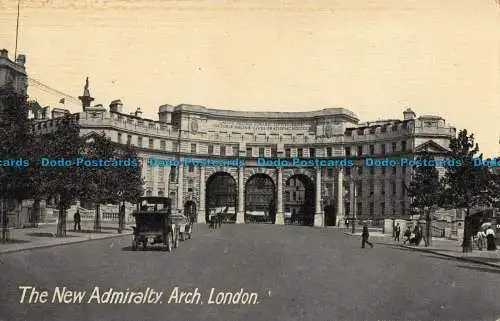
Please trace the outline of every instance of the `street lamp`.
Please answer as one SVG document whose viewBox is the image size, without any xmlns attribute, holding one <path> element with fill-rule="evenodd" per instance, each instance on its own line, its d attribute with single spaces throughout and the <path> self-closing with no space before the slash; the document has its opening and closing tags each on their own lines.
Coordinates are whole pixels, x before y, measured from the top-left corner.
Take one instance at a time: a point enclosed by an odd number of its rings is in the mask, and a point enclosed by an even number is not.
<svg viewBox="0 0 500 321">
<path fill-rule="evenodd" d="M 353 219 L 352 226 L 352 232 L 354 235 L 355 231 L 355 226 L 357 207 L 357 185 L 356 182 L 353 186 L 353 207 L 353 211 L 352 215 Z"/>
</svg>

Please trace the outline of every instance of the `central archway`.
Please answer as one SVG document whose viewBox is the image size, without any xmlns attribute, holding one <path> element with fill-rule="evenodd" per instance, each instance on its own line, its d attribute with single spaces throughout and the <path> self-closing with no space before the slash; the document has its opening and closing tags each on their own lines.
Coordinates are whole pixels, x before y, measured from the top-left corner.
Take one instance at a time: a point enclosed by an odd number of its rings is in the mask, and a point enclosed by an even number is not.
<svg viewBox="0 0 500 321">
<path fill-rule="evenodd" d="M 286 181 L 284 189 L 284 201 L 285 223 L 288 224 L 312 226 L 314 225 L 315 195 L 314 182 L 307 176 L 303 174 L 295 174 Z"/>
<path fill-rule="evenodd" d="M 274 223 L 276 215 L 275 189 L 275 185 L 272 179 L 268 175 L 261 173 L 250 176 L 245 187 L 245 221 L 249 223 Z"/>
<path fill-rule="evenodd" d="M 236 220 L 237 190 L 237 185 L 235 180 L 229 173 L 223 172 L 216 172 L 209 177 L 206 184 L 206 221 L 209 222 L 211 213 L 224 213 L 224 222 L 230 223 L 234 223 Z"/>
</svg>

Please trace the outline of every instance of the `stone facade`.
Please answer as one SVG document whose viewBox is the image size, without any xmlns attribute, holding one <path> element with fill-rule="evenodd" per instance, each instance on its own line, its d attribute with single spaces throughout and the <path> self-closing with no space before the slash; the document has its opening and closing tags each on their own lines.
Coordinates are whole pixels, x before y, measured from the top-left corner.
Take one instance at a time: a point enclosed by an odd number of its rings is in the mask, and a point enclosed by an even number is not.
<svg viewBox="0 0 500 321">
<path fill-rule="evenodd" d="M 370 168 L 362 165 L 367 156 L 378 159 L 407 157 L 411 158 L 424 149 L 432 152 L 437 159 L 444 157 L 450 138 L 455 136 L 455 128 L 448 126 L 440 116 L 417 116 L 409 109 L 405 110 L 402 120 L 394 119 L 360 123 L 356 115 L 345 108 L 331 108 L 308 112 L 246 112 L 216 109 L 184 104 L 176 106 L 164 105 L 159 107 L 159 121 L 142 118 L 140 109 L 130 114 L 122 113 L 122 101 L 116 100 L 111 103 L 109 111 L 101 106 L 87 107 L 78 115 L 82 136 L 94 132 L 103 132 L 115 142 L 136 145 L 144 165 L 151 156 L 158 159 L 245 159 L 245 167 L 198 167 L 194 166 L 164 167 L 143 166 L 146 195 L 171 197 L 175 208 L 187 206 L 196 208 L 198 222 L 205 222 L 208 194 L 213 193 L 207 185 L 215 175 L 224 174 L 232 183 L 234 202 L 228 202 L 237 224 L 243 222 L 250 203 L 267 193 L 249 195 L 246 189 L 252 179 L 258 176 L 272 182 L 271 186 L 273 221 L 282 225 L 295 209 L 298 201 L 308 202 L 307 212 L 312 215 L 311 224 L 318 226 L 343 224 L 346 217 L 356 217 L 383 221 L 384 217 L 404 217 L 409 215 L 410 202 L 405 189 L 412 177 L 409 168 L 397 167 Z M 282 168 L 256 166 L 259 157 L 274 158 L 289 158 L 337 160 L 350 159 L 354 161 L 354 167 L 322 167 Z M 54 128 L 57 119 L 40 121 L 35 129 L 42 132 Z"/>
</svg>

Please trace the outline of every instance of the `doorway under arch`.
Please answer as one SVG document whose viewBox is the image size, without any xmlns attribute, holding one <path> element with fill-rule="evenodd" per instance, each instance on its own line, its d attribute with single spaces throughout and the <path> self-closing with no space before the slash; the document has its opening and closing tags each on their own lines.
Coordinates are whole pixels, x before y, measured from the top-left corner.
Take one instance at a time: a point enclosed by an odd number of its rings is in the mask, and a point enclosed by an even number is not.
<svg viewBox="0 0 500 321">
<path fill-rule="evenodd" d="M 313 226 L 314 222 L 315 198 L 314 182 L 307 176 L 303 174 L 295 174 L 286 181 L 284 188 L 284 203 L 283 201 L 285 216 L 285 224 Z"/>
<path fill-rule="evenodd" d="M 248 179 L 245 188 L 245 221 L 249 223 L 274 223 L 276 215 L 275 185 L 271 177 L 265 174 L 261 173 L 252 176 Z"/>
<path fill-rule="evenodd" d="M 223 221 L 227 223 L 234 223 L 236 220 L 237 194 L 237 185 L 235 180 L 229 173 L 223 172 L 216 172 L 209 177 L 206 184 L 206 221 L 210 222 L 210 215 L 216 213 L 224 213 Z"/>
<path fill-rule="evenodd" d="M 190 200 L 191 201 L 187 201 L 184 205 L 184 215 L 189 219 L 191 223 L 196 223 L 197 221 L 197 207 L 195 202 Z"/>
</svg>

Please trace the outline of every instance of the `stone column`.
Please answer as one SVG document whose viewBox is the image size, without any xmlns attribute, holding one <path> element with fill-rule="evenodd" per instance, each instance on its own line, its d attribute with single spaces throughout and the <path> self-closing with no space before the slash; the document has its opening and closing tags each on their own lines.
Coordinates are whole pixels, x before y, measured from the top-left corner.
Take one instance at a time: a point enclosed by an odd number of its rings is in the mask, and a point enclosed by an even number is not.
<svg viewBox="0 0 500 321">
<path fill-rule="evenodd" d="M 183 179 L 184 181 L 183 172 L 183 164 L 181 161 L 178 167 L 178 182 L 177 187 L 178 185 L 177 196 L 177 209 L 183 209 L 184 204 L 183 199 Z"/>
<path fill-rule="evenodd" d="M 206 223 L 206 202 L 205 204 L 206 198 L 206 194 L 205 196 L 206 189 L 205 172 L 205 168 L 204 166 L 200 166 L 200 181 L 199 202 L 199 206 L 197 216 L 197 222 L 200 223 Z"/>
<path fill-rule="evenodd" d="M 344 199 L 343 172 L 343 168 L 340 167 L 338 172 L 337 183 L 337 226 L 340 227 L 345 227 L 345 222 L 344 203 Z"/>
<path fill-rule="evenodd" d="M 316 185 L 315 194 L 315 207 L 314 222 L 314 226 L 319 227 L 323 227 L 324 225 L 324 221 L 323 212 L 321 206 L 321 169 L 320 167 L 316 169 L 316 178 L 315 187 Z"/>
<path fill-rule="evenodd" d="M 244 167 L 242 166 L 238 168 L 238 208 L 236 218 L 236 224 L 240 224 L 245 223 L 244 217 L 245 209 L 245 196 L 244 175 Z"/>
<path fill-rule="evenodd" d="M 278 167 L 277 172 L 277 201 L 276 206 L 277 204 L 276 213 L 275 224 L 280 225 L 284 225 L 283 201 L 283 188 L 282 184 L 283 178 L 283 169 L 280 167 Z"/>
</svg>

